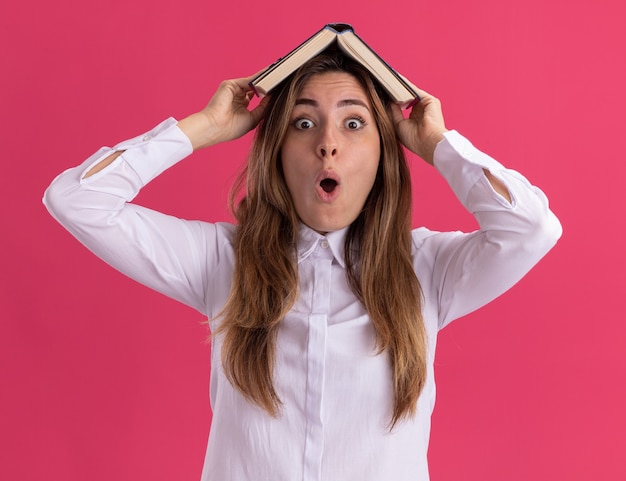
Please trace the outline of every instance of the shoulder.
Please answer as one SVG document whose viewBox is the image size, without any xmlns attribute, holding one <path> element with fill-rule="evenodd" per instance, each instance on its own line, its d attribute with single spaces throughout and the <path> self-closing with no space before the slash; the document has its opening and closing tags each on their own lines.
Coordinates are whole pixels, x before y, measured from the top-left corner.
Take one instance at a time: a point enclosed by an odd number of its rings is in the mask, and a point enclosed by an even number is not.
<svg viewBox="0 0 626 481">
<path fill-rule="evenodd" d="M 213 239 L 216 245 L 214 246 L 219 250 L 227 250 L 232 251 L 234 241 L 237 229 L 236 225 L 228 222 L 206 223 L 201 222 L 203 228 L 208 230 L 210 233 L 207 237 L 208 240 Z"/>
<path fill-rule="evenodd" d="M 437 269 L 448 263 L 450 252 L 454 251 L 467 237 L 472 235 L 459 231 L 435 231 L 423 227 L 412 230 L 412 252 L 414 269 L 419 278 L 431 275 Z"/>
<path fill-rule="evenodd" d="M 214 224 L 216 230 L 216 234 L 226 239 L 233 239 L 237 229 L 237 225 L 227 222 L 219 222 Z"/>
<path fill-rule="evenodd" d="M 454 231 L 444 232 L 431 230 L 425 227 L 420 227 L 412 230 L 411 232 L 413 247 L 413 254 L 423 250 L 435 251 L 453 240 L 466 235 L 468 235 L 460 231 Z"/>
</svg>

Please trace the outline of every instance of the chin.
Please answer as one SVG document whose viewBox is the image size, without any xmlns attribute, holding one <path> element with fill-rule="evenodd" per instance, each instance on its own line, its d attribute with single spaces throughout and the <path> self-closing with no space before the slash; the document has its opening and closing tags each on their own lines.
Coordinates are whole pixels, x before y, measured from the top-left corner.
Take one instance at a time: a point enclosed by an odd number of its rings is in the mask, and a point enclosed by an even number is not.
<svg viewBox="0 0 626 481">
<path fill-rule="evenodd" d="M 303 223 L 313 230 L 321 234 L 324 234 L 343 229 L 351 224 L 358 216 L 358 214 L 350 213 L 352 215 L 347 215 L 346 209 L 335 208 L 333 212 L 316 212 L 317 215 L 299 216 L 302 223 Z"/>
<path fill-rule="evenodd" d="M 329 222 L 321 222 L 315 223 L 307 224 L 310 228 L 323 235 L 332 232 L 342 229 L 346 227 L 351 224 L 348 222 L 335 222 L 337 223 Z"/>
</svg>

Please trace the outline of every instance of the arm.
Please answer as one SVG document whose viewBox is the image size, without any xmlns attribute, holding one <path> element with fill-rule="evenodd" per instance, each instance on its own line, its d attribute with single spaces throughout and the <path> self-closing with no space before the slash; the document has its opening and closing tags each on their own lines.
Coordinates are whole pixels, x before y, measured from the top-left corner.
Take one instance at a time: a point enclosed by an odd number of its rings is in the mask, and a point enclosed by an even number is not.
<svg viewBox="0 0 626 481">
<path fill-rule="evenodd" d="M 561 225 L 549 208 L 546 196 L 517 172 L 507 169 L 495 160 L 480 151 L 458 133 L 446 130 L 439 100 L 420 90 L 422 101 L 414 107 L 408 118 L 404 119 L 401 110 L 394 106 L 393 114 L 400 138 L 404 145 L 436 168 L 446 179 L 460 201 L 476 218 L 480 227 L 478 231 L 468 234 L 457 232 L 423 236 L 417 246 L 428 259 L 429 269 L 419 273 L 419 277 L 428 276 L 435 291 L 430 293 L 438 302 L 439 327 L 484 305 L 514 285 L 551 249 L 561 234 Z"/>
<path fill-rule="evenodd" d="M 480 228 L 470 234 L 455 232 L 442 234 L 427 240 L 424 246 L 433 253 L 432 285 L 436 288 L 439 308 L 439 325 L 441 326 L 478 308 L 502 294 L 520 280 L 555 244 L 562 232 L 560 223 L 549 207 L 548 199 L 540 189 L 534 186 L 518 172 L 506 168 L 494 159 L 475 148 L 470 142 L 455 131 L 445 133 L 445 139 L 438 144 L 434 156 L 434 165 L 447 181 L 457 197 L 467 210 L 474 215 Z M 508 197 L 502 196 L 494 187 L 485 172 L 489 172 L 506 190 Z"/>
<path fill-rule="evenodd" d="M 255 109 L 247 110 L 250 94 L 247 88 L 247 78 L 223 82 L 205 109 L 177 123 L 174 119 L 167 120 L 151 131 L 110 148 L 102 148 L 77 167 L 67 170 L 54 180 L 44 195 L 44 203 L 54 217 L 83 244 L 112 266 L 138 281 L 204 312 L 204 301 L 207 271 L 217 263 L 220 238 L 216 225 L 179 219 L 131 203 L 142 187 L 162 172 L 187 156 L 195 149 L 237 138 L 256 126 L 263 112 L 263 103 Z"/>
<path fill-rule="evenodd" d="M 440 101 L 423 90 L 413 86 L 420 96 L 421 100 L 412 109 L 408 119 L 405 119 L 399 106 L 394 104 L 392 108 L 392 114 L 402 143 L 410 150 L 431 165 L 434 165 L 434 155 L 436 147 L 444 138 L 444 133 L 448 131 L 445 124 Z M 485 169 L 485 174 L 495 191 L 511 202 L 510 197 L 505 185 Z"/>
<path fill-rule="evenodd" d="M 257 125 L 263 113 L 268 97 L 264 98 L 260 105 L 249 111 L 248 106 L 253 94 L 247 84 L 254 76 L 246 78 L 224 81 L 207 106 L 201 111 L 187 117 L 179 122 L 178 126 L 189 139 L 194 150 L 210 146 L 222 142 L 239 138 Z M 116 151 L 95 165 L 85 174 L 84 179 L 99 172 L 115 161 L 124 151 Z"/>
</svg>

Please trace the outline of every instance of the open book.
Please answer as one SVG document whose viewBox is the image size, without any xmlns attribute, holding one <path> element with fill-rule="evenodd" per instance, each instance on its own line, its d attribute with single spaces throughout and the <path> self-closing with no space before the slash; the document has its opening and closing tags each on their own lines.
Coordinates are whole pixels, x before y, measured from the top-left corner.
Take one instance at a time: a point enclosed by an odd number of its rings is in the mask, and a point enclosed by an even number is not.
<svg viewBox="0 0 626 481">
<path fill-rule="evenodd" d="M 411 85 L 390 66 L 355 33 L 351 25 L 335 23 L 327 25 L 289 53 L 275 62 L 250 82 L 251 87 L 260 98 L 267 94 L 283 80 L 305 63 L 335 42 L 344 53 L 363 65 L 384 88 L 395 102 L 406 108 L 419 101 L 419 97 Z"/>
</svg>

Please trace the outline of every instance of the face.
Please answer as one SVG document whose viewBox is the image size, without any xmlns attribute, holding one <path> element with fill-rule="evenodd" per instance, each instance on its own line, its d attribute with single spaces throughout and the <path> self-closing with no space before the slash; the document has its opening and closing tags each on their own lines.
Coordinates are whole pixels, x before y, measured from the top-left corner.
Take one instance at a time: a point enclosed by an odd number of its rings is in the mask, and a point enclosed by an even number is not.
<svg viewBox="0 0 626 481">
<path fill-rule="evenodd" d="M 302 222 L 320 233 L 326 233 L 348 226 L 358 217 L 373 186 L 380 158 L 380 139 L 372 107 L 365 90 L 353 76 L 346 73 L 330 72 L 311 76 L 304 85 L 291 115 L 289 128 L 281 149 L 282 165 L 287 186 L 290 192 L 297 214 Z"/>
</svg>

